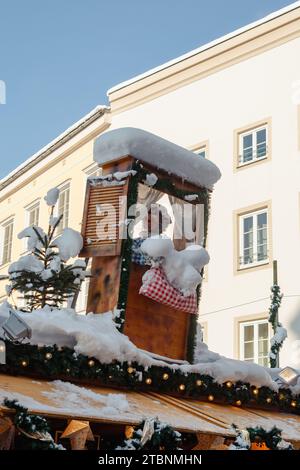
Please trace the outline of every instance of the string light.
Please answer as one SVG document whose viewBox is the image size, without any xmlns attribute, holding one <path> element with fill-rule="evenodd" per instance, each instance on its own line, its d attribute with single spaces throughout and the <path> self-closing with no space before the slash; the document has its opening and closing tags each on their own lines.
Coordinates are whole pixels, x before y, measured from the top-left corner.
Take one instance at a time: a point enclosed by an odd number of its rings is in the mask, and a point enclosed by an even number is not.
<svg viewBox="0 0 300 470">
<path fill-rule="evenodd" d="M 293 400 L 291 403 L 292 408 L 293 407 L 296 407 L 297 406 L 297 402 Z"/>
<path fill-rule="evenodd" d="M 202 386 L 203 385 L 203 381 L 201 380 L 197 380 L 196 383 L 197 386 Z"/>
<path fill-rule="evenodd" d="M 165 380 L 165 381 L 169 379 L 169 375 L 166 373 L 164 373 L 163 376 L 163 380 Z"/>
<path fill-rule="evenodd" d="M 233 382 L 230 381 L 226 382 L 226 386 L 227 388 L 231 388 L 233 384 L 231 383 Z"/>
<path fill-rule="evenodd" d="M 127 369 L 127 371 L 130 375 L 131 374 L 136 370 L 132 367 L 130 365 Z"/>
<path fill-rule="evenodd" d="M 272 398 L 268 397 L 266 400 L 266 402 L 270 404 L 272 402 Z"/>
<path fill-rule="evenodd" d="M 89 360 L 88 363 L 89 366 L 92 367 L 95 365 L 95 361 L 93 360 Z"/>
<path fill-rule="evenodd" d="M 184 384 L 180 384 L 179 387 L 180 390 L 183 391 L 185 390 L 185 385 Z"/>
<path fill-rule="evenodd" d="M 52 353 L 48 352 L 48 354 L 47 352 L 45 356 L 46 358 L 48 360 L 52 359 Z"/>
<path fill-rule="evenodd" d="M 145 381 L 147 385 L 151 385 L 152 383 L 152 379 L 151 378 L 147 378 Z"/>
<path fill-rule="evenodd" d="M 237 406 L 241 406 L 242 403 L 241 400 L 238 400 L 235 402 Z"/>
<path fill-rule="evenodd" d="M 28 362 L 24 360 L 21 362 L 21 363 L 23 367 L 26 367 L 28 364 Z"/>
<path fill-rule="evenodd" d="M 214 400 L 214 396 L 213 395 L 209 395 L 208 398 L 209 401 L 213 401 Z"/>
<path fill-rule="evenodd" d="M 255 395 L 258 395 L 259 391 L 256 387 L 253 391 L 254 396 Z"/>
<path fill-rule="evenodd" d="M 282 393 L 279 394 L 279 399 L 282 400 L 284 400 L 285 399 L 285 395 Z"/>
</svg>

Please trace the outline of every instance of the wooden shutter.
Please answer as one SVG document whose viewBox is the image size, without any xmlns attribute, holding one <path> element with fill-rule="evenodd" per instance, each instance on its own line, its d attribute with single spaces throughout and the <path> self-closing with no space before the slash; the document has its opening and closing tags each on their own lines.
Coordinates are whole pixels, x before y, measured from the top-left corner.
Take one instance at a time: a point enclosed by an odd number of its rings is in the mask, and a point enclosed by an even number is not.
<svg viewBox="0 0 300 470">
<path fill-rule="evenodd" d="M 126 200 L 121 204 L 123 196 L 127 196 L 127 190 L 128 184 L 127 180 L 115 181 L 100 180 L 95 183 L 95 180 L 88 180 L 83 220 L 82 233 L 84 243 L 81 256 L 112 256 L 120 254 L 122 241 L 120 234 L 124 227 L 124 222 L 126 211 Z M 106 228 L 105 233 L 99 229 L 99 226 Z"/>
</svg>

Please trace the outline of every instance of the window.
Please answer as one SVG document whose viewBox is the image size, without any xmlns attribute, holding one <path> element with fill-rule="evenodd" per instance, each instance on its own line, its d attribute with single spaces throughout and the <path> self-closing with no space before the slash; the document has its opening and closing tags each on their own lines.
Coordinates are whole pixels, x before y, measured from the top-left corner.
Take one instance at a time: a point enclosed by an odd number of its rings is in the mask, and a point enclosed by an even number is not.
<svg viewBox="0 0 300 470">
<path fill-rule="evenodd" d="M 101 176 L 102 172 L 102 170 L 98 165 L 97 163 L 93 163 L 93 164 L 84 169 L 84 174 L 85 172 L 86 177 L 94 177 Z"/>
<path fill-rule="evenodd" d="M 268 128 L 266 124 L 262 126 L 239 134 L 239 166 L 240 166 L 256 161 L 261 160 L 267 157 L 268 145 L 267 147 L 268 137 Z"/>
<path fill-rule="evenodd" d="M 14 223 L 13 218 L 2 225 L 2 264 L 10 263 L 11 259 L 12 248 L 13 232 L 13 225 Z"/>
<path fill-rule="evenodd" d="M 201 148 L 203 149 L 199 149 L 196 153 L 201 157 L 205 158 L 206 156 L 206 148 Z"/>
<path fill-rule="evenodd" d="M 268 358 L 269 346 L 270 332 L 268 320 L 264 319 L 250 322 L 244 322 L 240 323 L 240 359 L 249 362 L 256 363 L 263 366 L 268 366 Z"/>
<path fill-rule="evenodd" d="M 38 226 L 39 220 L 39 210 L 40 210 L 39 206 L 39 202 L 37 202 L 26 209 L 27 214 L 27 221 L 26 219 L 27 226 L 31 226 L 33 225 Z"/>
<path fill-rule="evenodd" d="M 35 202 L 25 208 L 25 227 L 34 226 L 32 225 L 38 226 L 39 222 L 39 216 L 40 204 L 39 202 Z M 25 237 L 23 240 L 24 244 L 24 252 L 28 251 L 28 238 Z"/>
<path fill-rule="evenodd" d="M 247 267 L 253 265 L 262 264 L 268 262 L 268 214 L 267 209 L 262 209 L 262 210 L 239 216 L 240 246 L 239 267 Z"/>
<path fill-rule="evenodd" d="M 200 143 L 192 149 L 194 153 L 198 155 L 203 158 L 205 158 L 207 157 L 208 145 L 208 141 Z"/>
<path fill-rule="evenodd" d="M 59 191 L 58 206 L 58 211 L 57 215 L 60 216 L 62 215 L 62 218 L 57 228 L 57 233 L 61 233 L 64 228 L 68 227 L 69 217 L 69 210 L 70 190 L 70 186 L 71 185 L 67 184 L 63 186 L 62 186 Z"/>
</svg>

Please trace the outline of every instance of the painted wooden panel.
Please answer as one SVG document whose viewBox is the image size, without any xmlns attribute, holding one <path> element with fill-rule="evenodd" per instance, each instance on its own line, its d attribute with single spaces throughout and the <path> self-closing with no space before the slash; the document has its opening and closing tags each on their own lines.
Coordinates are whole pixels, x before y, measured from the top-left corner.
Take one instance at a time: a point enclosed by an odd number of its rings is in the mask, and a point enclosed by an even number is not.
<svg viewBox="0 0 300 470">
<path fill-rule="evenodd" d="M 142 276 L 149 267 L 140 266 L 133 263 L 131 267 L 124 331 L 137 347 L 164 356 L 175 359 L 186 359 L 186 353 L 188 330 L 190 318 L 190 314 L 159 303 L 139 294 L 139 290 L 142 283 Z"/>
</svg>

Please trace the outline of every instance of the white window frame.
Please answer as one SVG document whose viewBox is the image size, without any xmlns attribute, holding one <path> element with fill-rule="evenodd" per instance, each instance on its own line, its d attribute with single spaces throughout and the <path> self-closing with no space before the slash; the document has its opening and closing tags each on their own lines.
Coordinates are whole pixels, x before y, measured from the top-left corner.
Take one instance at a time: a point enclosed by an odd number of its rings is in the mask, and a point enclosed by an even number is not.
<svg viewBox="0 0 300 470">
<path fill-rule="evenodd" d="M 238 164 L 239 167 L 248 165 L 255 162 L 264 160 L 268 158 L 268 143 L 269 135 L 268 124 L 263 124 L 263 125 L 247 130 L 240 132 L 238 138 L 238 143 L 239 147 L 238 158 L 239 159 Z M 265 129 L 266 133 L 266 153 L 264 156 L 260 157 L 257 156 L 257 132 L 264 129 Z M 244 148 L 243 145 L 243 138 L 248 135 L 252 135 L 252 159 L 244 162 L 243 159 Z"/>
<path fill-rule="evenodd" d="M 97 163 L 93 163 L 87 167 L 83 170 L 86 176 L 86 178 L 93 177 L 101 176 L 102 174 L 102 169 Z"/>
<path fill-rule="evenodd" d="M 239 323 L 239 359 L 248 362 L 252 362 L 252 361 L 245 359 L 244 353 L 245 335 L 245 327 L 250 326 L 254 326 L 254 336 L 253 340 L 254 348 L 254 352 L 253 363 L 259 364 L 259 352 L 258 329 L 258 325 L 268 323 L 268 353 L 270 346 L 271 332 L 270 325 L 267 318 L 262 319 L 242 322 Z"/>
<path fill-rule="evenodd" d="M 198 155 L 198 156 L 202 156 L 199 154 L 204 153 L 204 157 L 203 155 L 202 158 L 207 158 L 207 145 L 203 145 L 201 146 L 195 150 L 194 149 L 194 153 Z"/>
<path fill-rule="evenodd" d="M 11 262 L 12 258 L 12 247 L 13 243 L 14 225 L 14 217 L 12 217 L 4 221 L 1 225 L 1 266 L 3 266 Z M 10 240 L 9 257 L 4 262 L 4 248 L 5 232 L 6 228 L 10 225 L 12 225 L 12 231 L 10 236 Z"/>
<path fill-rule="evenodd" d="M 62 193 L 66 191 L 69 191 L 69 193 L 67 219 L 67 224 L 65 221 L 65 217 L 63 217 L 63 225 L 59 224 L 57 228 L 56 227 L 57 235 L 58 235 L 62 233 L 63 229 L 68 227 L 69 226 L 70 206 L 70 192 L 71 186 L 70 181 L 64 183 L 58 187 L 59 191 L 59 195 L 56 207 L 55 214 L 57 216 L 59 216 L 59 212 L 60 198 Z"/>
<path fill-rule="evenodd" d="M 246 269 L 250 267 L 257 266 L 269 263 L 269 215 L 268 208 L 263 208 L 249 213 L 241 214 L 238 216 L 239 230 L 239 250 L 238 265 L 239 269 Z M 257 223 L 258 215 L 262 214 L 266 212 L 267 220 L 267 225 L 266 229 L 267 235 L 267 257 L 262 260 L 257 260 Z M 244 230 L 243 225 L 244 219 L 249 217 L 253 217 L 253 263 L 244 263 Z"/>
</svg>

